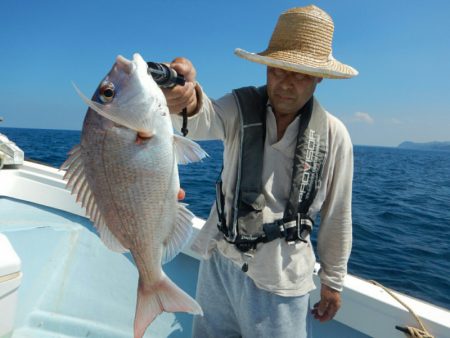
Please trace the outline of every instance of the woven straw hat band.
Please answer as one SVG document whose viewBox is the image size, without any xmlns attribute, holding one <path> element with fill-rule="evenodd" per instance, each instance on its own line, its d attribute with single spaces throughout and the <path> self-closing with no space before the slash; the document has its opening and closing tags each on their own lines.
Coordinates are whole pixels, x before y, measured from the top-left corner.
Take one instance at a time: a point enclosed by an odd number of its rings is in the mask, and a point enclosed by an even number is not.
<svg viewBox="0 0 450 338">
<path fill-rule="evenodd" d="M 321 63 L 325 63 L 330 55 L 334 28 L 331 18 L 324 12 L 317 8 L 313 13 L 305 11 L 305 8 L 296 8 L 282 14 L 279 19 L 275 28 L 268 47 L 265 51 L 259 53 L 259 55 L 270 56 L 273 54 L 283 54 L 286 56 L 293 53 L 297 58 L 300 53 L 304 57 L 313 59 Z"/>
</svg>

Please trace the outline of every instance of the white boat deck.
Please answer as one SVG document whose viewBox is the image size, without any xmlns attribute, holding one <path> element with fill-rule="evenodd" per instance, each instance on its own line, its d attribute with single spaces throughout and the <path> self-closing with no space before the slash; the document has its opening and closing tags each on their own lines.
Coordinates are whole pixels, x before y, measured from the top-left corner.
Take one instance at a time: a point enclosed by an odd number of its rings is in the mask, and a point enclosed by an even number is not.
<svg viewBox="0 0 450 338">
<path fill-rule="evenodd" d="M 20 287 L 17 312 L 12 338 L 35 337 L 132 337 L 137 283 L 137 272 L 130 257 L 111 252 L 102 244 L 88 220 L 82 216 L 84 211 L 74 203 L 74 199 L 64 188 L 60 173 L 55 169 L 32 163 L 26 162 L 21 170 L 7 169 L 0 170 L 0 232 L 7 236 L 22 261 L 23 280 Z M 399 304 L 379 288 L 355 277 L 348 276 L 343 294 L 343 306 L 336 319 L 329 323 L 322 324 L 315 322 L 314 327 L 315 337 L 404 337 L 403 333 L 396 330 L 395 326 L 417 325 L 411 315 Z M 401 295 L 423 320 L 434 337 L 450 337 L 450 311 Z M 163 313 L 148 328 L 145 337 L 190 337 L 192 316 L 181 313 Z M 194 296 L 197 277 L 198 261 L 187 254 L 181 254 L 164 267 L 165 272 L 182 288 Z M 312 304 L 319 298 L 316 291 L 312 297 Z"/>
<path fill-rule="evenodd" d="M 49 208 L 0 197 L 0 208 L 2 216 L 0 229 L 8 238 L 22 261 L 23 278 L 19 291 L 19 300 L 14 337 L 131 337 L 132 332 L 138 272 L 127 257 L 111 252 L 99 241 L 98 237 L 84 226 L 90 227 L 90 223 L 82 217 Z M 149 328 L 146 337 L 165 337 L 185 327 L 190 330 L 190 315 L 163 313 Z M 171 265 L 184 266 L 184 277 L 169 264 L 165 270 L 178 284 L 184 280 L 182 287 L 191 293 L 195 292 L 195 266 L 197 262 L 192 258 L 182 255 Z M 186 264 L 185 260 L 192 260 Z"/>
</svg>

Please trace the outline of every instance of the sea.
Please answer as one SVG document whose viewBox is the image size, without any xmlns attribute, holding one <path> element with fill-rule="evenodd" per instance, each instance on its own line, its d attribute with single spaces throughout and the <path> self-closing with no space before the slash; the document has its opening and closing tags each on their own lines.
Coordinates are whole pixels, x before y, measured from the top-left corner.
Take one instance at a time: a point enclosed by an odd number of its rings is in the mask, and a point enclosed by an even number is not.
<svg viewBox="0 0 450 338">
<path fill-rule="evenodd" d="M 387 147 L 360 146 L 354 145 L 353 215 L 353 247 L 349 262 L 349 273 L 365 279 L 375 280 L 388 287 L 450 310 L 450 152 L 415 150 Z M 186 192 L 185 201 L 196 215 L 202 218 L 207 218 L 215 196 L 214 185 L 222 166 L 222 144 L 218 141 L 199 142 L 210 156 L 201 162 L 180 166 L 180 175 L 181 185 Z M 10 128 L 0 128 L 0 133 L 4 134 L 24 150 L 26 158 L 57 167 L 61 165 L 67 157 L 67 152 L 80 141 L 80 131 Z M 316 241 L 318 224 L 311 238 Z"/>
</svg>

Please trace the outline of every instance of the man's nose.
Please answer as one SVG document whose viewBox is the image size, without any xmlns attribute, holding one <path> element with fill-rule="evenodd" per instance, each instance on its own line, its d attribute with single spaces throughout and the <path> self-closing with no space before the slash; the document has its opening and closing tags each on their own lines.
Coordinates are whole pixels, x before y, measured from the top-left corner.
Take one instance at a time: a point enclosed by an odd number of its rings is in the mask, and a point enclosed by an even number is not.
<svg viewBox="0 0 450 338">
<path fill-rule="evenodd" d="M 280 85 L 283 90 L 285 90 L 289 89 L 293 87 L 293 78 L 288 75 L 285 75 L 283 79 L 280 81 Z"/>
</svg>

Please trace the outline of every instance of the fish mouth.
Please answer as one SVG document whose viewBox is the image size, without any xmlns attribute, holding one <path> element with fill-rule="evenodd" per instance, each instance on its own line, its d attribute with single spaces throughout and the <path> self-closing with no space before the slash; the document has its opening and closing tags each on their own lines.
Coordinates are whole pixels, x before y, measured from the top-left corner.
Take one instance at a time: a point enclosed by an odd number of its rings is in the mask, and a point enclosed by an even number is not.
<svg viewBox="0 0 450 338">
<path fill-rule="evenodd" d="M 127 59 L 121 55 L 118 55 L 116 58 L 116 67 L 120 70 L 124 72 L 129 75 L 130 75 L 134 72 L 136 68 L 136 64 L 132 61 Z"/>
<path fill-rule="evenodd" d="M 133 74 L 136 70 L 141 69 L 147 73 L 148 65 L 139 53 L 135 53 L 133 54 L 133 58 L 134 59 L 130 60 L 126 58 L 119 54 L 116 58 L 116 67 L 120 70 L 124 72 L 129 75 Z"/>
</svg>

